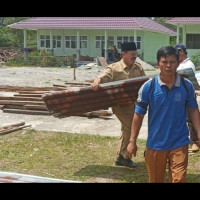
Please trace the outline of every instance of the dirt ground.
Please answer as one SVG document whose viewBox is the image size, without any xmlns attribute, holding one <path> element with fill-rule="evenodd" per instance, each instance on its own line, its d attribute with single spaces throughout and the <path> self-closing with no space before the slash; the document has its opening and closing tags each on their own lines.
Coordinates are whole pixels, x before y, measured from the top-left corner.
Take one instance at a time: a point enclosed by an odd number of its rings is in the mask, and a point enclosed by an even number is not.
<svg viewBox="0 0 200 200">
<path fill-rule="evenodd" d="M 83 133 L 101 135 L 116 136 L 120 136 L 120 123 L 114 114 L 111 119 L 92 118 L 82 117 L 68 117 L 60 119 L 56 118 L 52 116 L 32 115 L 21 114 L 5 113 L 0 109 L 0 126 L 4 126 L 10 124 L 19 122 L 24 121 L 28 124 L 32 125 L 32 128 L 39 130 L 54 131 L 66 132 L 73 133 Z M 51 87 L 55 84 L 61 85 L 65 85 L 65 82 L 84 82 L 88 80 L 94 79 L 98 74 L 102 73 L 103 68 L 96 65 L 92 67 L 82 67 L 76 68 L 75 74 L 76 76 L 76 80 L 74 80 L 74 69 L 65 67 L 66 68 L 54 68 L 32 67 L 7 67 L 5 66 L 0 68 L 0 85 L 20 86 L 39 87 Z M 147 114 L 143 123 L 143 124 L 139 138 L 146 139 L 147 131 Z M 8 92 L 0 92 L 0 95 L 9 96 L 13 94 Z M 157 73 L 157 71 L 147 71 L 147 75 Z"/>
</svg>

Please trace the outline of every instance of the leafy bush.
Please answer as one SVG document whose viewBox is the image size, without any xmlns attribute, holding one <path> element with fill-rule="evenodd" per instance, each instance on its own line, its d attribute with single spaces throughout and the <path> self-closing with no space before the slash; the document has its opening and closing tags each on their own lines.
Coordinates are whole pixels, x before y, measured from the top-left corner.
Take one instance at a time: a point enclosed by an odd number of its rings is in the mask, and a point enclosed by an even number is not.
<svg viewBox="0 0 200 200">
<path fill-rule="evenodd" d="M 191 56 L 191 60 L 194 64 L 196 67 L 200 65 L 200 52 L 197 52 L 197 53 Z"/>
</svg>

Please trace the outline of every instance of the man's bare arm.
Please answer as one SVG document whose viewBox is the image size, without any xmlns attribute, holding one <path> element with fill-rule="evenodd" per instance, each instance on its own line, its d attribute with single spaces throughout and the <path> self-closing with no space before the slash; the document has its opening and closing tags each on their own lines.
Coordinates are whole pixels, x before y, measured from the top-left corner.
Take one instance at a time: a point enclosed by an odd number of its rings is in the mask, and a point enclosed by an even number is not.
<svg viewBox="0 0 200 200">
<path fill-rule="evenodd" d="M 132 158 L 132 155 L 136 156 L 137 148 L 137 146 L 136 141 L 139 134 L 140 128 L 141 128 L 144 116 L 143 114 L 134 113 L 132 124 L 131 133 L 129 145 L 127 146 L 127 150 L 129 158 Z"/>
<path fill-rule="evenodd" d="M 197 133 L 198 141 L 197 143 L 200 148 L 200 113 L 198 108 L 196 109 L 188 109 L 189 114 L 193 125 Z"/>
</svg>

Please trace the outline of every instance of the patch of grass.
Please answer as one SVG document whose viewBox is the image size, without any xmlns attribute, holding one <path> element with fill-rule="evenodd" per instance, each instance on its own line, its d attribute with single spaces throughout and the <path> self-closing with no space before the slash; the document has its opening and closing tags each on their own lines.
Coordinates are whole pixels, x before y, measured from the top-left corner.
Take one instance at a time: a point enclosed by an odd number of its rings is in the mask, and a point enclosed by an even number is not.
<svg viewBox="0 0 200 200">
<path fill-rule="evenodd" d="M 76 134 L 41 131 L 37 131 L 32 129 L 14 132 L 0 137 L 0 170 L 3 171 L 21 173 L 47 177 L 88 182 L 117 182 L 131 183 L 129 182 L 141 183 L 148 182 L 147 172 L 145 166 L 143 153 L 145 148 L 145 140 L 138 140 L 138 150 L 137 157 L 133 158 L 138 165 L 138 167 L 134 169 L 130 169 L 123 167 L 114 166 L 114 162 L 116 158 L 116 153 L 119 141 L 117 137 L 110 137 L 81 134 Z M 189 157 L 188 180 L 190 182 L 199 182 L 200 180 L 199 174 L 200 170 L 199 161 L 200 161 L 199 152 Z"/>
</svg>

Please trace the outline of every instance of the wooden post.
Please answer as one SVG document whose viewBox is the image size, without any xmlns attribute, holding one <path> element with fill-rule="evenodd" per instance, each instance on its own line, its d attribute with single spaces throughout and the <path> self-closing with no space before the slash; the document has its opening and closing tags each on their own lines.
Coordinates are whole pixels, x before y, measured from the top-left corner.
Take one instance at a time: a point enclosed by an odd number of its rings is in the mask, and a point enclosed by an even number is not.
<svg viewBox="0 0 200 200">
<path fill-rule="evenodd" d="M 76 67 L 74 67 L 74 80 L 76 80 Z"/>
</svg>

